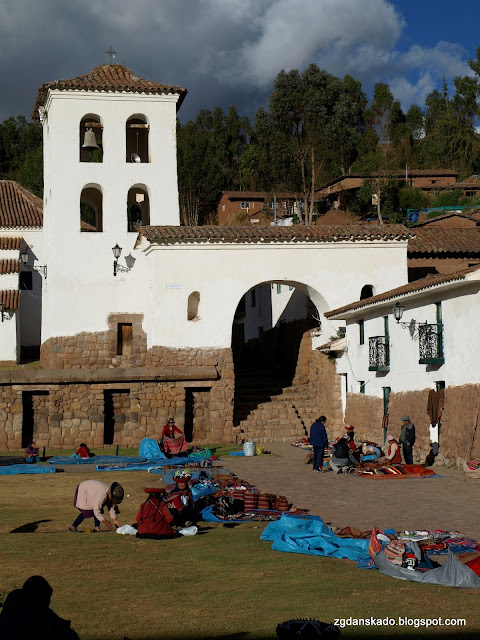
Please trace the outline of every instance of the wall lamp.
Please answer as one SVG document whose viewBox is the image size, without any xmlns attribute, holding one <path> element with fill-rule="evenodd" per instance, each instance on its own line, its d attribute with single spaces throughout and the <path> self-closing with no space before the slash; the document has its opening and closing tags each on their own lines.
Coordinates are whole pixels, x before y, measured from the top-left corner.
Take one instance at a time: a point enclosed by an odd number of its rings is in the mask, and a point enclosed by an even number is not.
<svg viewBox="0 0 480 640">
<path fill-rule="evenodd" d="M 131 254 L 125 257 L 126 267 L 122 265 L 118 264 L 118 260 L 120 257 L 122 252 L 122 248 L 117 244 L 112 248 L 113 256 L 114 254 L 113 275 L 116 276 L 118 272 L 129 272 L 132 268 L 136 260 Z"/>
<path fill-rule="evenodd" d="M 30 270 L 34 270 L 44 275 L 44 278 L 47 279 L 47 265 L 40 266 L 42 265 L 33 266 L 28 265 L 29 255 L 28 251 L 25 248 L 20 254 L 20 260 L 23 266 Z"/>
<path fill-rule="evenodd" d="M 0 301 L 0 308 L 1 320 L 3 323 L 4 319 L 4 306 L 3 301 Z"/>
<path fill-rule="evenodd" d="M 392 312 L 395 319 L 398 325 L 399 325 L 404 329 L 408 329 L 410 333 L 411 338 L 415 341 L 419 339 L 421 329 L 419 328 L 422 326 L 428 326 L 426 321 L 423 325 L 422 324 L 413 319 L 409 322 L 402 322 L 400 321 L 403 316 L 404 309 L 405 307 L 398 302 L 392 306 Z"/>
</svg>

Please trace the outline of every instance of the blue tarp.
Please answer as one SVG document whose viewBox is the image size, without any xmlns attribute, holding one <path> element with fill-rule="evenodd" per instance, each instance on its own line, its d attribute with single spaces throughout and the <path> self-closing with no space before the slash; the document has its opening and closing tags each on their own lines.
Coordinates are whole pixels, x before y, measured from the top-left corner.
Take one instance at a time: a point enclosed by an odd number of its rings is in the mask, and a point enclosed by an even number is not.
<svg viewBox="0 0 480 640">
<path fill-rule="evenodd" d="M 209 472 L 204 469 L 191 469 L 191 474 L 192 480 L 197 480 L 201 482 L 205 480 L 212 480 L 212 477 Z M 173 477 L 176 470 L 170 470 L 164 471 L 164 475 L 162 481 L 167 485 L 174 482 Z"/>
<path fill-rule="evenodd" d="M 53 467 L 50 467 L 42 465 L 22 464 L 15 464 L 7 466 L 0 467 L 0 475 L 32 474 L 55 473 L 57 468 Z"/>
<path fill-rule="evenodd" d="M 267 525 L 260 537 L 264 540 L 273 541 L 272 550 L 352 559 L 350 560 L 358 561 L 368 556 L 369 540 L 349 538 L 340 538 L 324 523 L 319 516 L 295 516 L 283 514 L 280 519 Z"/>
<path fill-rule="evenodd" d="M 151 473 L 163 474 L 166 472 L 162 468 L 163 466 L 176 465 L 187 465 L 191 461 L 189 457 L 178 457 L 176 458 L 170 458 L 163 461 L 154 461 L 154 463 L 150 469 Z"/>
<path fill-rule="evenodd" d="M 149 460 L 161 460 L 167 459 L 165 455 L 161 450 L 157 441 L 151 438 L 146 437 L 141 440 L 139 447 L 139 455 Z"/>
<path fill-rule="evenodd" d="M 212 510 L 214 505 L 210 505 L 201 511 L 201 519 L 207 522 L 228 523 L 241 523 L 246 521 L 244 520 L 232 520 L 234 519 L 223 520 L 218 518 L 212 514 Z"/>
<path fill-rule="evenodd" d="M 75 459 L 68 456 L 55 456 L 47 460 L 49 464 L 65 465 L 92 464 L 96 465 L 103 464 L 115 464 L 138 463 L 148 462 L 146 458 L 135 456 L 114 456 L 100 455 L 89 458 L 81 459 Z"/>
</svg>

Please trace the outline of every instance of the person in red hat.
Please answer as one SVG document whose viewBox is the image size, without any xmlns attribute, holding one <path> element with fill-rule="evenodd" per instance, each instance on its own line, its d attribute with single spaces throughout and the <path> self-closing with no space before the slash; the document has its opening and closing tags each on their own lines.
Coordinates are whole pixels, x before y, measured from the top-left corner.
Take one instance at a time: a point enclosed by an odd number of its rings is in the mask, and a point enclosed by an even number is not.
<svg viewBox="0 0 480 640">
<path fill-rule="evenodd" d="M 192 492 L 189 484 L 192 477 L 192 473 L 188 468 L 176 470 L 173 476 L 174 482 L 170 484 L 165 488 L 164 501 L 171 517 L 170 526 L 179 528 L 188 527 L 194 524 L 197 519 L 194 507 L 194 502 Z"/>
<path fill-rule="evenodd" d="M 349 449 L 354 452 L 357 448 L 357 447 L 354 440 L 355 435 L 354 432 L 354 427 L 355 426 L 351 425 L 345 428 L 346 433 L 345 436 L 347 440 Z"/>
<path fill-rule="evenodd" d="M 386 438 L 387 446 L 387 451 L 385 459 L 385 463 L 395 464 L 399 464 L 402 462 L 400 448 L 399 444 L 392 435 L 388 434 Z"/>
</svg>

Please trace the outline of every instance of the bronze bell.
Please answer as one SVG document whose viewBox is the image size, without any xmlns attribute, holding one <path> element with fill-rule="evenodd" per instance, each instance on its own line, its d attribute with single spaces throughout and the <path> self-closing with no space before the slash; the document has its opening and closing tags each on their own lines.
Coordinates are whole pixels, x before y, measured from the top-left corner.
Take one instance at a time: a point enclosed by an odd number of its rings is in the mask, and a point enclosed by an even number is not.
<svg viewBox="0 0 480 640">
<path fill-rule="evenodd" d="M 99 146 L 97 145 L 96 138 L 94 131 L 90 128 L 86 130 L 84 138 L 84 142 L 82 146 L 82 148 L 89 150 L 92 150 L 99 149 Z"/>
</svg>

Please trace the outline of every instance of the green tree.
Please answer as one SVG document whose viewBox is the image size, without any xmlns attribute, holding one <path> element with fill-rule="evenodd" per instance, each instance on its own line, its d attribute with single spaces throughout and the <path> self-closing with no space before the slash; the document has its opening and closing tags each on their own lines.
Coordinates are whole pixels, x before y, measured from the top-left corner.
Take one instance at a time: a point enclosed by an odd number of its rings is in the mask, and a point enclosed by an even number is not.
<svg viewBox="0 0 480 640">
<path fill-rule="evenodd" d="M 0 124 L 0 175 L 5 179 L 16 179 L 16 174 L 25 161 L 28 154 L 42 145 L 42 126 L 36 121 L 31 122 L 26 120 L 25 116 L 19 115 L 17 118 L 11 117 Z"/>
</svg>

